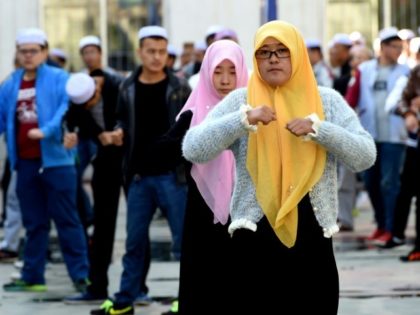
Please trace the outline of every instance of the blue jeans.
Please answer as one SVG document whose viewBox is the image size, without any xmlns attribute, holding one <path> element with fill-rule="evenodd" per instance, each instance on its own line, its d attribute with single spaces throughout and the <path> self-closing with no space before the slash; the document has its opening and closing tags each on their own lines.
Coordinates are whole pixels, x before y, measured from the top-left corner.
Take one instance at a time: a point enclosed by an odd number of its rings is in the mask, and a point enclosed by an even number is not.
<svg viewBox="0 0 420 315">
<path fill-rule="evenodd" d="M 26 239 L 24 253 L 24 267 L 22 271 L 22 280 L 31 283 L 42 284 L 46 282 L 44 276 L 51 217 L 53 219 L 57 230 L 61 249 L 70 276 L 73 281 L 88 278 L 88 261 L 86 240 L 76 207 L 76 169 L 72 166 L 53 167 L 41 170 L 41 160 L 20 160 L 17 169 L 17 193 L 19 200 L 22 214 L 23 224 L 26 230 Z"/>
<path fill-rule="evenodd" d="M 400 188 L 400 175 L 405 157 L 405 145 L 390 143 L 376 143 L 377 149 L 377 158 L 374 165 L 363 173 L 363 180 L 375 213 L 375 220 L 379 229 L 383 229 L 392 233 L 394 220 L 394 210 L 397 198 Z"/>
<path fill-rule="evenodd" d="M 145 268 L 145 259 L 149 238 L 149 228 L 157 207 L 159 207 L 168 219 L 173 241 L 172 252 L 176 258 L 180 258 L 180 252 L 187 193 L 187 186 L 177 184 L 175 172 L 163 175 L 155 176 L 146 176 L 141 178 L 137 174 L 133 179 L 129 186 L 127 202 L 127 227 L 126 252 L 123 258 L 123 271 L 120 284 L 120 291 L 115 295 L 116 303 L 120 305 L 127 305 L 132 304 L 140 292 L 140 284 L 144 276 Z"/>
</svg>

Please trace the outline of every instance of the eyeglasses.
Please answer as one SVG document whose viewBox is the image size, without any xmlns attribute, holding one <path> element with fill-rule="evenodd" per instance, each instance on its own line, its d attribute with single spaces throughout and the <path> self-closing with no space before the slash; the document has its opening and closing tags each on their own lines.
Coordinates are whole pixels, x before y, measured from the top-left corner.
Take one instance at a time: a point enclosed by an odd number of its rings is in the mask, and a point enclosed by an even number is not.
<svg viewBox="0 0 420 315">
<path fill-rule="evenodd" d="M 37 49 L 21 49 L 17 52 L 19 52 L 19 54 L 24 55 L 29 55 L 33 56 L 41 52 L 41 50 Z"/>
<path fill-rule="evenodd" d="M 281 48 L 274 50 L 260 49 L 255 52 L 255 57 L 258 59 L 269 59 L 274 55 L 278 58 L 282 59 L 283 58 L 289 58 L 290 56 L 290 50 L 287 48 Z"/>
</svg>

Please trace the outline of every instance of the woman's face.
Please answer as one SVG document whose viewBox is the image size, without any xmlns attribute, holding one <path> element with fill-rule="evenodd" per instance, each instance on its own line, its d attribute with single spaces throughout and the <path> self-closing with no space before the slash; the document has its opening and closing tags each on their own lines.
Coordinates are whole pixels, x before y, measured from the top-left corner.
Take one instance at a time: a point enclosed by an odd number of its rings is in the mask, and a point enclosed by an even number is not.
<svg viewBox="0 0 420 315">
<path fill-rule="evenodd" d="M 280 86 L 286 83 L 291 78 L 292 68 L 290 57 L 290 50 L 276 39 L 269 36 L 263 43 L 261 47 L 255 52 L 258 68 L 261 78 L 272 87 Z"/>
<path fill-rule="evenodd" d="M 225 59 L 219 64 L 217 66 L 214 71 L 213 76 L 213 84 L 218 94 L 222 97 L 224 97 L 236 88 L 236 72 L 235 65 L 229 60 Z"/>
</svg>

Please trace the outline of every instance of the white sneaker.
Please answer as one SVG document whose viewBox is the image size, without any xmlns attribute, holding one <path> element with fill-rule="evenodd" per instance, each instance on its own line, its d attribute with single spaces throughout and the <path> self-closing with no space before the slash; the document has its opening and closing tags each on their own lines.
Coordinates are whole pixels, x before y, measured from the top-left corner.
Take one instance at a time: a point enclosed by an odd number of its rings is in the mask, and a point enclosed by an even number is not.
<svg viewBox="0 0 420 315">
<path fill-rule="evenodd" d="M 24 262 L 21 260 L 19 260 L 14 263 L 14 267 L 19 270 L 21 270 L 23 267 Z"/>
</svg>

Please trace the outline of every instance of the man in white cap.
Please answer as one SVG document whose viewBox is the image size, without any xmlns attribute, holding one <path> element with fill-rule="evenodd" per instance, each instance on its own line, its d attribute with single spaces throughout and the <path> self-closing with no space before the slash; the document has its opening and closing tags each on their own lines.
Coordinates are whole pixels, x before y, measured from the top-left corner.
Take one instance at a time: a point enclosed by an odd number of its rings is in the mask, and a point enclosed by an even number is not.
<svg viewBox="0 0 420 315">
<path fill-rule="evenodd" d="M 350 54 L 350 50 L 353 43 L 350 38 L 349 34 L 338 33 L 333 36 L 332 43 L 333 47 L 331 48 L 336 64 L 337 71 L 333 81 L 333 88 L 338 91 L 341 95 L 345 95 L 347 88 L 349 82 L 351 77 Z"/>
<path fill-rule="evenodd" d="M 328 66 L 325 64 L 322 51 L 322 47 L 321 42 L 317 39 L 309 38 L 305 40 L 306 47 L 308 51 L 309 58 L 314 72 L 315 77 L 317 81 L 317 84 L 321 86 L 332 87 L 333 81 L 332 73 Z"/>
<path fill-rule="evenodd" d="M 4 285 L 5 291 L 43 291 L 47 289 L 44 275 L 50 225 L 50 218 L 54 221 L 59 237 L 60 245 L 69 274 L 78 290 L 84 291 L 88 283 L 88 265 L 86 241 L 76 207 L 76 176 L 74 164 L 75 158 L 73 151 L 65 149 L 62 144 L 61 119 L 68 107 L 68 98 L 65 91 L 65 85 L 69 75 L 63 70 L 46 65 L 46 34 L 38 29 L 25 29 L 19 33 L 16 39 L 17 57 L 21 68 L 12 73 L 2 85 L 0 91 L 0 132 L 6 132 L 8 155 L 12 169 L 17 171 L 17 191 L 26 233 L 26 240 L 23 258 L 24 264 L 20 279 Z"/>
<path fill-rule="evenodd" d="M 385 111 L 385 104 L 390 93 L 401 76 L 408 75 L 410 70 L 408 66 L 396 63 L 403 49 L 402 41 L 398 34 L 398 29 L 394 27 L 389 27 L 379 31 L 380 47 L 380 57 L 364 62 L 359 66 L 360 76 L 360 94 L 357 107 L 362 125 L 373 137 L 377 146 L 377 158 L 375 164 L 363 174 L 364 183 L 374 209 L 377 229 L 367 238 L 378 245 L 385 245 L 392 237 L 392 232 L 394 217 L 394 210 L 400 187 L 400 171 L 404 162 L 405 142 L 407 135 L 403 118 Z"/>
<path fill-rule="evenodd" d="M 71 78 L 68 87 L 68 91 L 73 103 L 81 103 L 70 108 L 79 113 L 79 118 L 69 118 L 69 128 L 80 122 L 85 122 L 78 126 L 78 151 L 79 157 L 85 156 L 83 149 L 92 142 L 97 148 L 96 153 L 92 162 L 93 167 L 92 184 L 94 209 L 93 214 L 93 234 L 90 241 L 90 263 L 89 278 L 91 282 L 85 293 L 64 299 L 66 303 L 83 303 L 106 299 L 108 295 L 108 270 L 111 263 L 120 194 L 123 187 L 123 175 L 122 171 L 123 147 L 114 145 L 112 135 L 117 121 L 116 110 L 119 93 L 119 87 L 124 79 L 120 76 L 101 69 L 101 63 L 91 63 L 89 76 L 82 78 L 80 73 L 77 77 Z M 99 42 L 94 38 L 85 37 L 81 42 L 81 53 L 85 54 L 90 50 L 92 54 L 97 54 L 100 50 Z M 90 160 L 84 158 L 85 163 L 80 163 L 79 182 L 81 188 L 83 175 L 82 171 Z M 92 91 L 92 77 L 95 83 L 94 95 L 88 98 Z M 81 97 L 77 97 L 79 92 Z"/>
<path fill-rule="evenodd" d="M 82 38 L 79 42 L 79 51 L 84 64 L 88 72 L 98 69 L 102 69 L 102 53 L 101 42 L 99 37 L 93 35 L 89 35 Z"/>
<path fill-rule="evenodd" d="M 139 42 L 138 55 L 143 65 L 134 70 L 121 86 L 119 102 L 117 111 L 119 119 L 114 134 L 114 143 L 124 144 L 125 156 L 124 170 L 126 183 L 128 188 L 127 211 L 127 230 L 126 251 L 123 258 L 123 270 L 119 291 L 113 300 L 107 300 L 100 309 L 91 311 L 91 314 L 135 314 L 133 305 L 141 289 L 141 282 L 147 273 L 149 249 L 149 227 L 157 207 L 159 207 L 168 219 L 172 235 L 172 254 L 175 259 L 179 259 L 186 199 L 185 175 L 182 164 L 165 151 L 164 136 L 174 123 L 177 115 L 189 96 L 190 90 L 186 82 L 178 78 L 166 68 L 168 38 L 166 30 L 159 26 L 145 26 L 140 29 L 138 34 Z"/>
<path fill-rule="evenodd" d="M 224 30 L 226 28 L 220 25 L 212 25 L 208 27 L 206 31 L 205 38 L 206 47 L 210 46 L 215 40 L 216 34 Z"/>
<path fill-rule="evenodd" d="M 49 55 L 50 59 L 56 62 L 62 68 L 64 68 L 66 65 L 67 60 L 68 56 L 67 55 L 63 50 L 58 48 L 55 48 L 51 50 Z"/>
<path fill-rule="evenodd" d="M 168 44 L 168 58 L 166 63 L 166 67 L 170 70 L 174 72 L 176 72 L 175 67 L 174 69 L 176 61 L 179 54 L 179 53 L 175 46 L 171 44 Z"/>
</svg>

